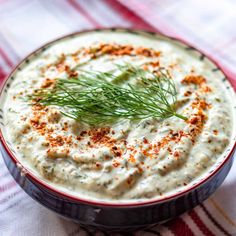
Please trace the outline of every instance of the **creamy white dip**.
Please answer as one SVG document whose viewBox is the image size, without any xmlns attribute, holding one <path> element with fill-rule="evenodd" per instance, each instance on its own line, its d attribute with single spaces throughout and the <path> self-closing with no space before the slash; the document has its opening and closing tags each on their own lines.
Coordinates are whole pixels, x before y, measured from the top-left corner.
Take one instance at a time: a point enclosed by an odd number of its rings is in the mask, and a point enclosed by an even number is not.
<svg viewBox="0 0 236 236">
<path fill-rule="evenodd" d="M 215 66 L 203 58 L 199 59 L 198 53 L 185 49 L 173 41 L 155 37 L 121 32 L 91 32 L 64 39 L 54 43 L 21 66 L 21 70 L 15 71 L 14 80 L 9 89 L 4 106 L 5 121 L 8 132 L 8 138 L 14 146 L 20 161 L 34 172 L 40 178 L 58 188 L 80 197 L 110 201 L 134 201 L 155 198 L 161 198 L 187 187 L 194 181 L 205 174 L 222 156 L 232 137 L 233 123 L 233 114 L 232 93 L 227 90 L 228 85 L 223 82 L 222 72 L 216 70 Z M 62 115 L 59 108 L 55 106 L 44 108 L 33 106 L 25 99 L 26 95 L 43 86 L 47 87 L 56 78 L 68 78 L 72 68 L 79 64 L 85 63 L 80 67 L 87 70 L 108 71 L 114 68 L 114 64 L 121 64 L 127 62 L 138 66 L 144 63 L 151 63 L 149 68 L 158 67 L 164 67 L 171 74 L 177 89 L 177 112 L 187 117 L 187 121 L 174 117 L 161 120 L 150 118 L 137 121 L 122 119 L 113 124 L 102 127 L 93 127 Z M 135 79 L 120 82 L 124 87 L 127 83 L 136 84 Z"/>
</svg>

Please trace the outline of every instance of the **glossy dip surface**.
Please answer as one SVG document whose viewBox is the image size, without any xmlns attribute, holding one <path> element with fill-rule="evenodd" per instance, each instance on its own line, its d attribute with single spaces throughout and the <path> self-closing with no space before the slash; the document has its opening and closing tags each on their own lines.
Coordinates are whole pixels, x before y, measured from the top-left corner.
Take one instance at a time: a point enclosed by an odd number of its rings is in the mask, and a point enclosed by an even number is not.
<svg viewBox="0 0 236 236">
<path fill-rule="evenodd" d="M 98 199 L 102 201 L 144 201 L 151 198 L 162 198 L 186 188 L 213 169 L 218 160 L 223 160 L 224 152 L 230 144 L 235 126 L 232 121 L 236 119 L 233 109 L 235 99 L 233 91 L 221 72 L 211 63 L 179 45 L 173 41 L 152 36 L 138 35 L 125 32 L 105 32 L 89 32 L 55 42 L 26 63 L 15 73 L 13 82 L 10 87 L 4 105 L 5 121 L 8 139 L 13 145 L 20 161 L 36 175 L 51 185 L 76 196 L 88 199 Z M 152 72 L 164 67 L 169 73 L 175 84 L 177 92 L 177 101 L 175 105 L 178 113 L 187 117 L 187 121 L 174 116 L 165 119 L 149 118 L 139 120 L 125 119 L 120 119 L 111 124 L 92 126 L 65 116 L 60 112 L 62 108 L 51 106 L 30 105 L 26 97 L 37 89 L 42 88 L 50 88 L 57 78 L 68 79 L 72 76 L 76 76 L 81 70 L 110 72 L 119 75 L 116 65 L 122 65 L 126 63 L 139 67 Z M 110 82 L 125 88 L 130 84 L 134 86 L 138 84 L 138 78 L 131 77 L 122 80 Z"/>
</svg>

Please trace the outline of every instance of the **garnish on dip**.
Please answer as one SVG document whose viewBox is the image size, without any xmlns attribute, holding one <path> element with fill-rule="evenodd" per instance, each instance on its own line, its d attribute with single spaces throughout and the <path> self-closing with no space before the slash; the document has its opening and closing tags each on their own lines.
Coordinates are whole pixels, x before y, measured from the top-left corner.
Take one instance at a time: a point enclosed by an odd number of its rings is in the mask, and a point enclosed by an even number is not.
<svg viewBox="0 0 236 236">
<path fill-rule="evenodd" d="M 168 72 L 162 68 L 152 72 L 129 64 L 123 65 L 116 65 L 116 70 L 106 72 L 79 70 L 78 76 L 67 79 L 57 78 L 53 86 L 36 90 L 34 94 L 28 97 L 35 102 L 46 106 L 50 105 L 54 105 L 62 108 L 61 113 L 71 118 L 93 125 L 109 122 L 113 122 L 120 118 L 135 119 L 142 119 L 152 117 L 163 119 L 173 116 L 186 120 L 187 118 L 175 112 L 175 106 L 177 93 L 174 82 Z M 131 77 L 135 77 L 138 81 L 136 85 L 126 84 L 126 86 L 120 86 L 119 82 Z M 116 76 L 115 72 L 120 72 Z"/>
</svg>

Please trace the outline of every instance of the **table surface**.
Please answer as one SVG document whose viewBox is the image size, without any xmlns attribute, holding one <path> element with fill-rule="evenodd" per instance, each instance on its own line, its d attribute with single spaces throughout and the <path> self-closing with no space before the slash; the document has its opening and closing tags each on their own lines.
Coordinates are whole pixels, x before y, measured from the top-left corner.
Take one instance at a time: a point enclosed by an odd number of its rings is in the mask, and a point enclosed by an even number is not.
<svg viewBox="0 0 236 236">
<path fill-rule="evenodd" d="M 128 0 L 48 0 L 34 0 L 30 1 L 24 0 L 0 0 L 0 83 L 10 71 L 14 65 L 30 52 L 41 45 L 59 36 L 84 29 L 88 29 L 96 27 L 108 27 L 115 26 L 132 27 L 157 31 L 168 35 L 182 38 L 199 48 L 219 62 L 225 69 L 228 77 L 236 84 L 236 32 L 235 28 L 236 16 L 236 0 L 177 0 Z M 8 172 L 0 155 L 0 235 L 45 235 L 68 236 L 81 235 L 104 235 L 104 233 L 85 230 L 74 223 L 63 220 L 31 199 L 15 182 Z M 217 235 L 236 235 L 236 161 L 228 176 L 221 187 L 206 201 L 191 211 L 163 225 L 148 230 L 136 232 L 135 235 L 204 235 L 208 236 Z"/>
</svg>

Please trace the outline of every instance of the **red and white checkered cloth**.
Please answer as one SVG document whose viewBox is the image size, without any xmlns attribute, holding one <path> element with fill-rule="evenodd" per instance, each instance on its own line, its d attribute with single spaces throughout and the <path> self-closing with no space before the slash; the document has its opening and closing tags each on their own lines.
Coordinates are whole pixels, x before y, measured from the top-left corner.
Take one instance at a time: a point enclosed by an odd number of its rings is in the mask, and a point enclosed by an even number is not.
<svg viewBox="0 0 236 236">
<path fill-rule="evenodd" d="M 235 28 L 236 16 L 236 0 L 178 0 L 97 0 L 30 0 L 0 0 L 0 83 L 16 63 L 31 51 L 50 40 L 68 33 L 95 27 L 107 27 L 116 26 L 131 27 L 154 30 L 173 36 L 182 38 L 199 48 L 218 61 L 226 68 L 228 76 L 236 83 L 236 32 Z M 103 232 L 87 232 L 74 223 L 63 220 L 55 214 L 44 208 L 34 201 L 20 189 L 12 178 L 0 157 L 0 235 L 7 236 L 14 235 L 21 236 L 29 235 L 62 236 L 67 235 L 71 236 L 78 235 L 103 235 Z M 219 235 L 236 235 L 236 182 L 235 163 L 225 182 L 212 197 L 193 210 L 163 225 L 135 233 L 135 235 L 194 235 L 199 236 L 204 235 L 208 236 Z"/>
</svg>

